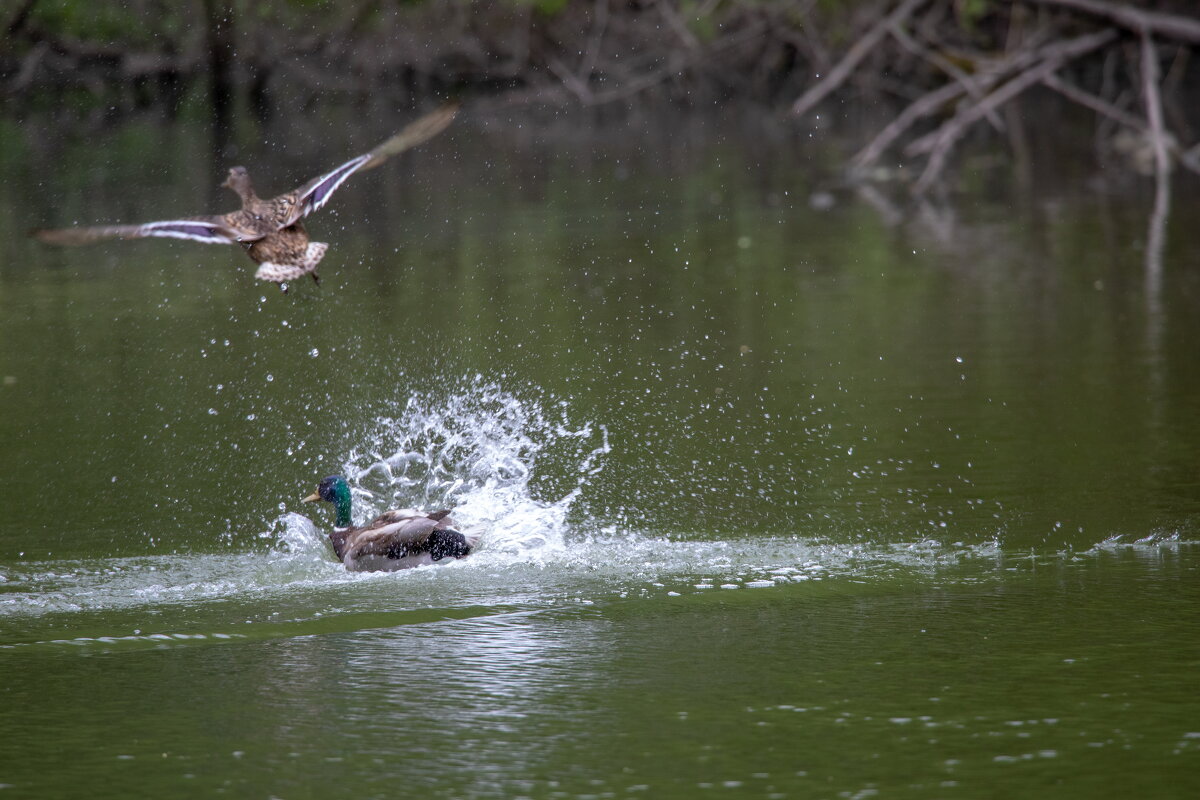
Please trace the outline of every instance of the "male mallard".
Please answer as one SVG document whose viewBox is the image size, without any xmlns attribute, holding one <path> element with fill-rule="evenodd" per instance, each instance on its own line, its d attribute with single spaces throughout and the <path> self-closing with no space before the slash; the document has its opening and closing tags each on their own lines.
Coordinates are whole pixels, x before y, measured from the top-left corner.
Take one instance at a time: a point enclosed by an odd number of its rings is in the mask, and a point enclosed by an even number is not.
<svg viewBox="0 0 1200 800">
<path fill-rule="evenodd" d="M 246 167 L 232 167 L 223 186 L 233 190 L 242 201 L 242 208 L 226 214 L 172 219 L 141 224 L 83 227 L 36 231 L 34 235 L 42 242 L 59 245 L 80 245 L 112 238 L 171 237 L 216 244 L 238 243 L 243 245 L 251 259 L 258 264 L 256 279 L 281 283 L 309 274 L 319 283 L 316 267 L 327 250 L 327 243 L 310 241 L 300 219 L 325 205 L 335 190 L 353 174 L 378 166 L 390 157 L 421 143 L 445 129 L 457 113 L 457 104 L 451 103 L 417 120 L 369 152 L 353 159 L 287 193 L 265 200 L 256 196 Z"/>
<path fill-rule="evenodd" d="M 335 527 L 328 536 L 338 557 L 350 571 L 390 571 L 433 564 L 448 558 L 457 559 L 467 556 L 479 541 L 479 536 L 467 536 L 456 530 L 447 509 L 425 514 L 411 509 L 387 511 L 366 525 L 357 528 L 351 524 L 351 491 L 345 477 L 335 475 L 322 479 L 315 493 L 303 499 L 305 503 L 323 500 L 334 504 L 336 511 Z"/>
</svg>

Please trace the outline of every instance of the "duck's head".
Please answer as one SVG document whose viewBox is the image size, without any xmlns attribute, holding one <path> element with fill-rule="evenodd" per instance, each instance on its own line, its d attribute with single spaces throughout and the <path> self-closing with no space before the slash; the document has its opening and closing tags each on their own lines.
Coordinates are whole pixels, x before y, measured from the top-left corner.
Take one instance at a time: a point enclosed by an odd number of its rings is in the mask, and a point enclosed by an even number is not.
<svg viewBox="0 0 1200 800">
<path fill-rule="evenodd" d="M 241 166 L 235 166 L 230 169 L 226 180 L 222 185 L 222 187 L 231 189 L 243 199 L 255 197 L 254 192 L 248 172 L 246 168 Z"/>
<path fill-rule="evenodd" d="M 339 475 L 334 475 L 322 479 L 314 493 L 304 498 L 303 502 L 315 502 L 321 500 L 334 504 L 337 512 L 337 519 L 335 523 L 337 527 L 348 527 L 351 523 L 351 493 L 349 485 L 345 478 Z"/>
</svg>

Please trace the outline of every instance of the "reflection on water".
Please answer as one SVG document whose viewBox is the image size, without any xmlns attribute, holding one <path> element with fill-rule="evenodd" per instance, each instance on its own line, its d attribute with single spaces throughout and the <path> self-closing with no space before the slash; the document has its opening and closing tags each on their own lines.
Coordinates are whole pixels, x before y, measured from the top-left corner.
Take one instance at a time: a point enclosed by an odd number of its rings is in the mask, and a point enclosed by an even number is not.
<svg viewBox="0 0 1200 800">
<path fill-rule="evenodd" d="M 1076 197 L 1039 173 L 1032 199 L 988 186 L 951 208 L 877 210 L 833 191 L 814 208 L 815 157 L 710 123 L 724 138 L 662 141 L 631 135 L 532 142 L 466 126 L 342 194 L 314 235 L 339 241 L 323 286 L 266 295 L 228 253 L 132 242 L 68 253 L 33 248 L 19 229 L 85 219 L 98 208 L 121 220 L 199 206 L 212 177 L 195 130 L 136 124 L 86 142 L 16 135 L 0 142 L 0 297 L 0 441 L 8 467 L 0 486 L 0 647 L 6 678 L 0 724 L 0 782 L 43 797 L 101 785 L 115 796 L 196 795 L 398 797 L 992 796 L 999 784 L 1018 794 L 1151 796 L 1195 781 L 1196 574 L 1200 285 L 1185 265 L 1194 193 L 1178 190 L 1155 289 L 1145 284 L 1145 211 L 1136 195 Z M 298 502 L 324 474 L 350 476 L 360 518 L 396 505 L 450 506 L 485 542 L 464 562 L 395 574 L 346 574 L 323 539 L 329 519 Z M 275 130 L 266 144 L 241 143 L 272 185 L 305 173 L 316 155 Z M 370 120 L 351 134 L 374 143 Z"/>
<path fill-rule="evenodd" d="M 385 505 L 411 417 L 412 397 L 450 410 L 461 395 L 480 409 L 456 418 L 476 424 L 490 397 L 521 396 L 522 412 L 546 419 L 497 416 L 535 429 L 561 418 L 585 453 L 603 447 L 596 474 L 579 473 L 580 454 L 543 455 L 528 495 L 550 507 L 575 490 L 573 524 L 667 534 L 745 527 L 839 539 L 906 541 L 928 537 L 1050 549 L 1087 546 L 1112 533 L 1187 525 L 1179 502 L 1196 449 L 1192 342 L 1200 332 L 1192 309 L 1199 290 L 1185 269 L 1165 269 L 1161 308 L 1146 312 L 1141 251 L 1145 210 L 1106 199 L 1070 203 L 1063 197 L 1014 215 L 1006 204 L 956 210 L 946 240 L 922 233 L 919 225 L 892 230 L 869 207 L 837 204 L 828 212 L 813 211 L 803 190 L 814 179 L 796 154 L 748 162 L 741 149 L 689 149 L 662 163 L 650 152 L 594 157 L 589 148 L 559 153 L 518 146 L 509 158 L 481 157 L 487 143 L 468 131 L 433 144 L 397 165 L 403 180 L 366 175 L 323 222 L 342 244 L 327 287 L 280 296 L 256 288 L 224 251 L 168 243 L 119 242 L 79 252 L 38 250 L 15 235 L 0 245 L 0 267 L 10 311 L 2 321 L 5 414 L 0 433 L 13 458 L 26 466 L 1 486 L 14 535 L 0 536 L 0 558 L 248 549 L 273 512 L 323 475 L 349 467 Z M 25 207 L 24 195 L 46 202 L 50 186 L 81 182 L 76 191 L 132 219 L 167 204 L 186 208 L 190 185 L 207 185 L 202 169 L 182 176 L 168 158 L 131 192 L 120 148 L 87 147 L 87 156 L 116 152 L 99 175 L 55 171 L 28 154 L 46 176 L 42 186 L 21 183 L 19 173 L 5 186 L 15 215 L 61 216 L 62 209 Z M 440 502 L 459 474 L 423 485 L 413 499 Z M 121 134 L 153 151 L 158 132 L 135 129 Z M 266 159 L 263 168 L 287 174 L 301 165 Z M 392 442 L 380 440 L 381 420 L 397 420 Z M 1167 239 L 1166 264 L 1187 244 Z"/>
<path fill-rule="evenodd" d="M 71 655 L 80 669 L 95 664 L 105 694 L 88 702 L 90 725 L 132 715 L 139 728 L 117 726 L 74 761 L 73 775 L 105 774 L 123 757 L 142 769 L 113 774 L 116 788 L 192 781 L 202 791 L 226 785 L 251 793 L 385 794 L 402 784 L 404 796 L 455 797 L 633 795 L 681 797 L 716 788 L 738 795 L 850 793 L 901 783 L 918 795 L 987 796 L 996 782 L 1031 788 L 1056 775 L 1083 796 L 1099 787 L 1098 774 L 1125 791 L 1154 788 L 1142 770 L 1107 771 L 1107 761 L 1147 765 L 1157 780 L 1187 781 L 1196 739 L 1192 667 L 1167 652 L 1194 653 L 1200 627 L 1194 591 L 1180 591 L 1195 562 L 1191 545 L 1118 545 L 1061 559 L 1011 558 L 999 553 L 924 573 L 921 581 L 898 575 L 873 580 L 870 567 L 818 581 L 775 583 L 772 588 L 698 591 L 673 596 L 667 588 L 573 603 L 545 601 L 545 607 L 358 630 L 301 630 L 280 638 L 251 638 L 219 646 L 124 650 L 9 650 L 4 657 L 27 668 Z M 81 703 L 86 688 L 50 672 L 34 709 Z M 39 755 L 14 774 L 22 783 L 53 789 L 61 771 L 34 772 Z M 427 569 L 404 575 L 466 574 L 470 571 Z M 158 731 L 155 742 L 140 737 L 145 729 Z"/>
<path fill-rule="evenodd" d="M 487 549 L 461 562 L 396 573 L 347 573 L 329 554 L 321 536 L 303 517 L 289 520 L 298 530 L 261 564 L 230 556 L 172 557 L 40 563 L 6 573 L 0 608 L 7 627 L 0 648 L 83 646 L 101 650 L 211 643 L 232 639 L 261 639 L 374 630 L 446 620 L 604 606 L 626 600 L 658 600 L 734 590 L 758 590 L 808 584 L 817 595 L 868 585 L 986 583 L 1002 581 L 1005 573 L 1096 561 L 1112 554 L 1132 553 L 1144 558 L 1177 557 L 1178 534 L 1157 536 L 1132 544 L 1113 539 L 1086 553 L 1035 554 L 1006 551 L 996 546 L 943 546 L 931 540 L 882 546 L 840 545 L 791 537 L 725 541 L 685 541 L 630 534 L 586 536 L 566 546 L 545 543 L 521 552 Z"/>
</svg>

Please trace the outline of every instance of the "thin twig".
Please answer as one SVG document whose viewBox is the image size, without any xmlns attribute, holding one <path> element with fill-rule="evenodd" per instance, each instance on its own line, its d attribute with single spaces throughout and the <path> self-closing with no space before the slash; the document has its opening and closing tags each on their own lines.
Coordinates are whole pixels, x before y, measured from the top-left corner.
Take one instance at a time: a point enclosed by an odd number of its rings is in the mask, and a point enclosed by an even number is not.
<svg viewBox="0 0 1200 800">
<path fill-rule="evenodd" d="M 906 151 L 910 155 L 929 152 L 929 159 L 924 170 L 914 187 L 914 193 L 923 193 L 940 174 L 953 146 L 973 123 L 984 116 L 988 108 L 994 108 L 1009 101 L 1057 70 L 1067 61 L 1077 58 L 1102 46 L 1116 37 L 1116 31 L 1109 29 L 1045 47 L 1041 50 L 1043 57 L 1041 62 L 1030 68 L 989 95 L 983 102 L 975 104 L 957 114 L 933 133 L 910 144 Z"/>
<path fill-rule="evenodd" d="M 699 48 L 700 44 L 696 37 L 688 28 L 686 24 L 674 8 L 675 3 L 670 0 L 659 0 L 657 6 L 668 25 L 688 50 L 694 50 Z"/>
<path fill-rule="evenodd" d="M 947 104 L 957 99 L 967 92 L 967 84 L 972 83 L 978 91 L 985 91 L 1008 75 L 1036 63 L 1042 52 L 1032 46 L 1018 52 L 965 82 L 946 84 L 917 99 L 907 107 L 865 147 L 851 159 L 851 171 L 861 171 L 875 162 L 886 149 L 918 121 L 937 112 Z"/>
<path fill-rule="evenodd" d="M 1037 51 L 1037 61 L 980 102 L 959 110 L 956 115 L 936 130 L 910 143 L 905 149 L 906 154 L 911 156 L 931 153 L 949 139 L 956 138 L 990 109 L 1002 104 L 1056 71 L 1065 62 L 1091 51 L 1116 37 L 1115 30 L 1108 29 L 1103 31 L 1063 42 L 1056 42 Z"/>
<path fill-rule="evenodd" d="M 4 25 L 5 31 L 8 37 L 13 37 L 20 33 L 25 26 L 34 7 L 39 0 L 25 0 L 25 2 L 12 13 Z"/>
<path fill-rule="evenodd" d="M 936 111 L 965 93 L 965 87 L 960 83 L 947 83 L 911 103 L 861 150 L 851 160 L 851 172 L 860 171 L 875 163 L 886 149 L 918 121 L 937 112 Z"/>
<path fill-rule="evenodd" d="M 599 56 L 602 42 L 608 26 L 608 0 L 596 0 L 593 6 L 593 19 L 586 52 L 577 73 L 581 81 L 587 83 L 595 69 Z"/>
<path fill-rule="evenodd" d="M 587 82 L 579 77 L 557 58 L 550 58 L 547 63 L 548 68 L 559 78 L 564 86 L 574 94 L 582 102 L 586 105 L 591 105 L 594 96 L 589 87 Z"/>
<path fill-rule="evenodd" d="M 1167 89 L 1167 93 L 1174 93 L 1182 82 L 1187 72 L 1191 56 L 1191 48 L 1181 45 L 1177 45 L 1176 54 L 1172 61 L 1171 67 L 1161 84 Z"/>
<path fill-rule="evenodd" d="M 1158 12 L 1137 9 L 1130 4 L 1120 4 L 1098 0 L 1026 0 L 1040 5 L 1064 8 L 1082 12 L 1102 17 L 1120 26 L 1138 33 L 1152 34 L 1168 38 L 1200 44 L 1200 22 L 1192 18 Z"/>
<path fill-rule="evenodd" d="M 1145 131 L 1147 126 L 1145 121 L 1125 111 L 1106 101 L 1102 98 L 1084 91 L 1061 79 L 1055 74 L 1043 76 L 1042 83 L 1049 88 L 1063 95 L 1070 100 L 1105 116 L 1121 124 L 1139 131 Z"/>
<path fill-rule="evenodd" d="M 37 43 L 25 56 L 16 75 L 8 85 L 4 87 L 5 93 L 16 94 L 21 92 L 31 84 L 39 66 L 50 51 L 50 46 L 45 41 Z"/>
<path fill-rule="evenodd" d="M 978 84 L 961 69 L 948 59 L 937 52 L 931 50 L 915 40 L 901 25 L 895 25 L 889 28 L 889 32 L 905 49 L 927 61 L 944 72 L 964 87 L 965 91 L 977 100 L 983 100 L 984 92 Z M 1004 125 L 997 112 L 993 111 L 987 115 L 990 123 L 999 131 L 1004 130 Z"/>
<path fill-rule="evenodd" d="M 1054 74 L 1043 79 L 1043 84 L 1074 102 L 1092 110 L 1113 121 L 1144 134 L 1148 132 L 1148 122 L 1129 113 L 1097 96 L 1084 91 L 1060 79 Z M 1180 147 L 1173 137 L 1168 136 L 1166 142 L 1169 153 L 1184 167 L 1193 173 L 1200 174 L 1200 144 L 1186 150 Z"/>
<path fill-rule="evenodd" d="M 806 113 L 843 83 L 866 57 L 872 53 L 892 26 L 900 24 L 913 14 L 927 0 L 904 0 L 893 12 L 877 23 L 852 46 L 840 62 L 831 69 L 827 75 L 795 101 L 791 110 L 793 115 L 800 116 Z"/>
<path fill-rule="evenodd" d="M 720 40 L 704 51 L 685 57 L 678 53 L 673 54 L 666 65 L 654 72 L 645 73 L 622 86 L 603 92 L 591 93 L 589 98 L 584 101 L 586 105 L 600 105 L 628 98 L 680 74 L 684 70 L 703 59 L 758 38 L 769 28 L 768 24 L 760 21 Z"/>
</svg>

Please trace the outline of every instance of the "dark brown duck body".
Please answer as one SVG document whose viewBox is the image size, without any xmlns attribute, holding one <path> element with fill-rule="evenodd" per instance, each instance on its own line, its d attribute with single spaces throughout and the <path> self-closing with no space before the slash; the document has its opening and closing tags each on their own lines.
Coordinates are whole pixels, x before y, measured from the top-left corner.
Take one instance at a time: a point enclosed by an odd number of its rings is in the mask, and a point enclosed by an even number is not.
<svg viewBox="0 0 1200 800">
<path fill-rule="evenodd" d="M 329 245 L 323 242 L 312 242 L 302 224 L 298 222 L 272 233 L 252 243 L 247 249 L 248 254 L 259 267 L 254 276 L 258 279 L 282 283 L 299 278 L 307 274 L 311 275 L 314 281 L 320 283 L 316 269 Z"/>
<path fill-rule="evenodd" d="M 455 523 L 445 510 L 426 515 L 409 510 L 387 512 L 361 528 L 335 529 L 330 535 L 330 541 L 339 559 L 352 571 L 389 571 L 435 564 L 442 561 L 460 559 L 470 554 L 478 537 L 469 537 L 455 529 Z"/>
<path fill-rule="evenodd" d="M 338 521 L 328 536 L 334 552 L 349 571 L 391 571 L 448 562 L 467 557 L 479 543 L 479 537 L 467 535 L 459 531 L 448 510 L 442 510 L 427 514 L 411 509 L 387 511 L 362 527 L 350 525 L 351 492 L 346 481 L 342 476 L 331 476 L 322 480 L 316 492 L 304 498 L 304 502 L 329 501 L 335 506 Z"/>
</svg>

